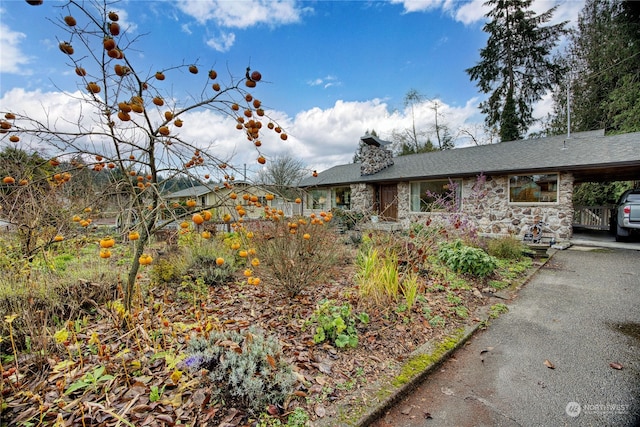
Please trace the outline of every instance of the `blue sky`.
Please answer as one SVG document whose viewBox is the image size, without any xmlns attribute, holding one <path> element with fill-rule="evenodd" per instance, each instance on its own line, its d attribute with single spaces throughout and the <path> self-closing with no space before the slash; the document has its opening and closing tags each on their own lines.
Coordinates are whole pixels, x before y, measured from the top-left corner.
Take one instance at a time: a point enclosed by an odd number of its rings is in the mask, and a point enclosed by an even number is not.
<svg viewBox="0 0 640 427">
<path fill-rule="evenodd" d="M 456 137 L 458 146 L 469 145 L 468 132 L 487 141 L 477 106 L 482 96 L 463 70 L 476 64 L 487 37 L 482 31 L 485 10 L 479 1 L 426 0 L 422 1 L 317 1 L 226 0 L 125 1 L 112 5 L 120 13 L 122 26 L 132 36 L 141 36 L 135 44 L 135 57 L 129 56 L 145 74 L 184 63 L 197 63 L 202 71 L 213 67 L 221 73 L 241 76 L 247 64 L 262 73 L 264 82 L 254 92 L 269 112 L 283 123 L 290 136 L 286 144 L 276 140 L 263 146 L 266 157 L 290 153 L 301 159 L 310 169 L 322 170 L 334 165 L 351 161 L 360 136 L 374 128 L 382 138 L 390 138 L 393 131 L 410 127 L 410 115 L 403 105 L 403 97 L 413 88 L 425 96 L 425 102 L 415 108 L 416 125 L 427 132 L 434 126 L 433 102 L 437 103 L 441 123 L 447 122 Z M 30 6 L 22 0 L 0 0 L 0 110 L 29 111 L 46 104 L 51 114 L 69 102 L 61 91 L 72 93 L 78 90 L 78 82 L 56 46 L 64 33 L 46 18 L 63 16 L 63 12 L 54 6 L 63 3 L 45 0 L 42 6 Z M 249 171 L 256 171 L 255 156 L 239 148 L 242 139 L 234 129 L 210 120 L 192 128 L 191 138 L 201 138 L 204 126 L 212 132 L 220 150 L 233 150 L 236 164 L 249 163 Z M 185 72 L 168 72 L 166 90 L 177 97 L 202 90 L 202 81 Z M 539 13 L 559 3 L 554 21 L 575 20 L 584 2 L 577 0 L 537 0 L 532 8 Z M 536 110 L 542 115 L 550 108 L 547 99 Z M 192 122 L 208 119 L 194 115 Z"/>
</svg>

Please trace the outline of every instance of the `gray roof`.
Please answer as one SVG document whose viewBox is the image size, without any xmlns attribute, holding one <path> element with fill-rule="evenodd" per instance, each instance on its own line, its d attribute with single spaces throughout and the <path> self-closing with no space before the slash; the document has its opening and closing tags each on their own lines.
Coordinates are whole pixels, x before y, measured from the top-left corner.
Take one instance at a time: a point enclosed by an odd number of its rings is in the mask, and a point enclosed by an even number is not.
<svg viewBox="0 0 640 427">
<path fill-rule="evenodd" d="M 189 197 L 199 197 L 216 191 L 224 187 L 224 183 L 217 183 L 215 184 L 203 185 L 191 187 L 171 193 L 164 197 L 168 199 L 173 199 Z M 243 181 L 234 181 L 232 185 L 239 186 L 253 186 L 255 185 L 247 181 L 241 180 Z"/>
<path fill-rule="evenodd" d="M 317 177 L 306 177 L 299 185 L 300 187 L 344 185 L 362 182 L 386 182 L 471 176 L 476 176 L 482 173 L 489 175 L 517 173 L 539 173 L 547 171 L 573 172 L 577 181 L 636 180 L 640 179 L 640 132 L 608 136 L 604 136 L 604 130 L 571 134 L 569 138 L 565 135 L 500 143 L 419 154 L 395 157 L 394 164 L 374 174 L 365 176 L 360 176 L 360 163 L 339 165 L 319 173 Z"/>
<path fill-rule="evenodd" d="M 207 194 L 213 191 L 212 187 L 204 186 L 196 186 L 174 192 L 167 195 L 166 198 L 171 199 L 176 198 L 195 197 L 199 197 Z"/>
</svg>

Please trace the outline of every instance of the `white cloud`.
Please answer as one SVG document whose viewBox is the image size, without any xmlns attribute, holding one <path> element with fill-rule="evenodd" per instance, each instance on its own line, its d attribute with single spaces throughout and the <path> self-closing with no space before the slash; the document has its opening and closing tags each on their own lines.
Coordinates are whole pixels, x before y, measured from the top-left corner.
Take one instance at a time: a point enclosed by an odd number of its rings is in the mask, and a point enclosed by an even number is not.
<svg viewBox="0 0 640 427">
<path fill-rule="evenodd" d="M 466 25 L 472 24 L 476 22 L 482 21 L 485 19 L 485 15 L 489 10 L 488 6 L 484 6 L 484 1 L 480 0 L 474 0 L 470 2 L 465 3 L 455 11 L 454 15 L 456 20 Z"/>
<path fill-rule="evenodd" d="M 181 27 L 182 31 L 186 34 L 191 35 L 193 33 L 191 29 L 189 24 L 182 24 Z"/>
<path fill-rule="evenodd" d="M 391 3 L 402 4 L 404 9 L 404 13 L 419 12 L 428 11 L 441 8 L 447 3 L 443 0 L 392 0 Z"/>
<path fill-rule="evenodd" d="M 233 45 L 235 41 L 235 35 L 232 31 L 228 33 L 220 33 L 219 37 L 209 39 L 206 43 L 208 46 L 220 52 L 228 52 Z"/>
<path fill-rule="evenodd" d="M 351 163 L 360 138 L 367 131 L 375 130 L 382 139 L 390 139 L 393 131 L 409 128 L 412 124 L 410 110 L 392 112 L 388 104 L 379 99 L 360 102 L 337 101 L 330 109 L 313 108 L 299 113 L 284 125 L 290 137 L 286 142 L 266 146 L 265 151 L 272 155 L 290 153 L 301 159 L 310 169 L 320 171 L 339 164 Z M 439 111 L 442 115 L 440 123 L 446 122 L 454 135 L 461 126 L 473 126 L 474 121 L 483 121 L 478 116 L 477 99 L 473 98 L 462 107 L 452 107 L 439 100 Z M 427 131 L 434 127 L 434 114 L 431 101 L 414 106 L 416 126 Z M 468 145 L 467 139 L 462 137 L 456 142 L 460 145 Z"/>
<path fill-rule="evenodd" d="M 584 5 L 584 0 L 573 0 L 569 1 L 555 0 L 535 0 L 532 4 L 531 9 L 537 14 L 541 14 L 547 11 L 557 5 L 558 7 L 554 13 L 552 19 L 547 25 L 557 24 L 564 21 L 570 21 L 570 25 L 575 25 L 577 22 L 577 18 Z"/>
<path fill-rule="evenodd" d="M 327 88 L 334 86 L 341 86 L 341 82 L 334 76 L 328 75 L 328 76 L 321 78 L 317 78 L 313 80 L 308 81 L 307 84 L 310 86 L 321 86 L 326 89 Z"/>
<path fill-rule="evenodd" d="M 402 4 L 405 13 L 418 12 L 431 12 L 439 9 L 445 12 L 450 13 L 455 20 L 466 25 L 484 21 L 486 13 L 491 9 L 484 4 L 486 0 L 454 1 L 456 0 L 392 0 L 392 3 Z M 530 8 L 537 14 L 543 13 L 558 4 L 558 8 L 555 13 L 550 24 L 555 24 L 567 20 L 575 23 L 578 14 L 584 5 L 584 0 L 534 0 Z"/>
<path fill-rule="evenodd" d="M 254 0 L 236 1 L 216 0 L 181 0 L 177 4 L 181 11 L 197 20 L 201 24 L 211 21 L 220 26 L 232 28 L 247 28 L 259 24 L 274 26 L 299 22 L 301 15 L 308 9 L 302 8 L 293 0 Z"/>
<path fill-rule="evenodd" d="M 375 130 L 382 139 L 390 139 L 393 131 L 409 128 L 412 124 L 410 110 L 392 111 L 389 105 L 380 99 L 364 101 L 336 101 L 332 107 L 324 109 L 316 107 L 299 113 L 291 117 L 280 111 L 266 111 L 267 115 L 285 129 L 289 137 L 286 141 L 282 141 L 278 134 L 263 127 L 261 140 L 263 144 L 258 151 L 242 132 L 236 129 L 234 120 L 210 110 L 193 111 L 180 117 L 185 121 L 183 127 L 175 130 L 182 139 L 195 144 L 220 159 L 236 165 L 236 178 L 241 179 L 245 166 L 250 175 L 261 168 L 256 160 L 260 152 L 267 157 L 267 161 L 277 155 L 290 154 L 299 159 L 311 170 L 321 171 L 333 166 L 351 162 L 361 137 L 368 130 Z M 84 96 L 81 92 L 71 93 L 32 91 L 13 89 L 0 99 L 0 110 L 26 113 L 40 121 L 57 120 L 58 129 L 70 132 L 75 130 L 79 120 L 86 128 L 92 128 L 98 112 L 88 108 L 81 109 L 78 99 Z M 475 122 L 481 122 L 483 118 L 478 118 L 477 99 L 471 99 L 462 107 L 453 107 L 437 99 L 441 124 L 446 123 L 454 133 L 463 126 L 473 127 Z M 434 123 L 433 100 L 416 105 L 414 109 L 416 126 L 422 130 L 432 130 Z M 99 153 L 100 140 L 91 143 Z M 467 145 L 467 140 L 460 138 L 457 143 L 461 145 Z M 207 171 L 213 175 L 215 171 Z"/>
<path fill-rule="evenodd" d="M 30 60 L 20 49 L 20 43 L 27 37 L 24 33 L 13 31 L 7 26 L 0 22 L 0 43 L 2 46 L 2 57 L 0 61 L 0 73 L 23 73 L 24 71 L 20 66 L 28 64 Z"/>
</svg>

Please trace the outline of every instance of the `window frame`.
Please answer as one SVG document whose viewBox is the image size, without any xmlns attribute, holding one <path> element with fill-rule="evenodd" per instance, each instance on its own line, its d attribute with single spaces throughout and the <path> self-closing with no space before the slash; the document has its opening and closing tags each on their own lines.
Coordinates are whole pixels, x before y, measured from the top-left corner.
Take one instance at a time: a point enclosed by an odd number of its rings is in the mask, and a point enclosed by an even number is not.
<svg viewBox="0 0 640 427">
<path fill-rule="evenodd" d="M 337 208 L 349 211 L 351 208 L 351 186 L 341 186 L 339 187 L 335 187 L 331 188 L 331 208 Z M 343 190 L 342 194 L 344 198 L 348 200 L 348 203 L 341 203 L 340 206 L 337 202 L 338 194 L 338 190 Z"/>
<path fill-rule="evenodd" d="M 308 209 L 317 210 L 323 210 L 326 208 L 326 204 L 327 198 L 331 196 L 331 191 L 327 189 L 322 189 L 316 188 L 307 191 L 306 198 L 306 205 Z M 318 194 L 318 199 L 314 198 L 314 194 Z M 317 204 L 313 203 L 317 201 Z"/>
<path fill-rule="evenodd" d="M 559 203 L 560 193 L 560 172 L 552 172 L 548 173 L 512 174 L 508 175 L 507 186 L 508 201 L 509 205 L 525 205 L 529 206 L 534 205 L 556 205 Z M 538 200 L 512 200 L 512 179 L 516 177 L 524 177 L 531 178 L 530 182 L 513 188 L 520 188 L 531 183 L 535 184 L 538 188 L 530 187 L 533 191 L 533 193 L 538 192 L 541 194 L 538 198 Z M 549 185 L 556 188 L 544 190 L 537 183 L 542 181 L 542 178 L 536 181 L 535 177 L 546 178 L 553 176 L 555 177 L 555 183 Z M 542 192 L 549 195 L 555 190 L 555 195 L 553 200 L 543 200 Z"/>
<path fill-rule="evenodd" d="M 426 210 L 422 210 L 422 202 L 424 199 L 420 195 L 422 190 L 421 187 L 417 195 L 414 192 L 415 185 L 420 185 L 424 183 L 443 183 L 443 185 L 447 185 L 456 184 L 456 212 L 460 212 L 462 209 L 462 192 L 463 180 L 460 178 L 448 178 L 444 179 L 432 179 L 416 181 L 410 181 L 409 195 L 410 199 L 409 204 L 410 213 L 414 214 L 427 213 L 431 214 L 438 213 L 447 213 L 446 209 Z M 420 205 L 420 210 L 414 210 L 414 197 L 418 196 L 418 202 Z M 443 194 L 446 192 L 444 191 L 439 194 Z M 434 202 L 430 202 L 429 205 L 433 203 Z"/>
</svg>

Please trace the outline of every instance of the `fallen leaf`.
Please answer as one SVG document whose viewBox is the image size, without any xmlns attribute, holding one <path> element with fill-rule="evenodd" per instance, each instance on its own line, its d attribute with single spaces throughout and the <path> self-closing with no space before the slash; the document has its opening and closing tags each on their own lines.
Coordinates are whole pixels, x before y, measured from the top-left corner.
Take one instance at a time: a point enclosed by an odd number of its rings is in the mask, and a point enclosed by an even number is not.
<svg viewBox="0 0 640 427">
<path fill-rule="evenodd" d="M 619 363 L 615 362 L 612 362 L 608 365 L 612 368 L 618 370 L 622 370 L 624 366 Z"/>
<path fill-rule="evenodd" d="M 549 360 L 545 359 L 544 361 L 544 365 L 551 369 L 555 369 L 555 365 L 551 362 Z"/>
<path fill-rule="evenodd" d="M 276 361 L 274 357 L 270 355 L 267 355 L 266 358 L 268 363 L 271 367 L 272 369 L 276 369 L 277 365 L 276 366 Z"/>
<path fill-rule="evenodd" d="M 319 369 L 319 371 L 328 375 L 332 373 L 332 371 L 333 363 L 327 360 L 323 360 L 322 362 L 312 364 L 315 366 Z"/>
<path fill-rule="evenodd" d="M 155 418 L 156 420 L 161 421 L 164 423 L 171 425 L 171 426 L 175 424 L 174 420 L 173 419 L 170 415 L 166 414 L 159 414 L 155 416 Z"/>
</svg>

